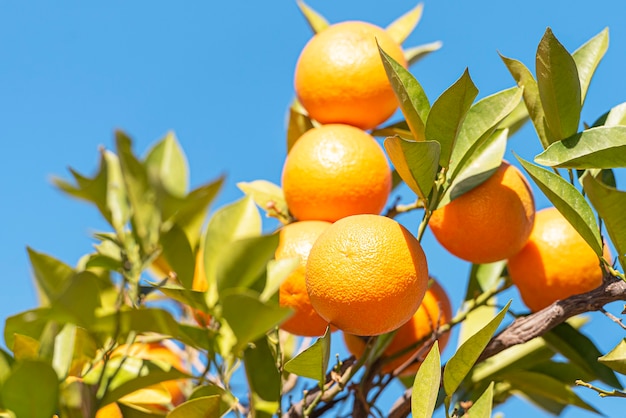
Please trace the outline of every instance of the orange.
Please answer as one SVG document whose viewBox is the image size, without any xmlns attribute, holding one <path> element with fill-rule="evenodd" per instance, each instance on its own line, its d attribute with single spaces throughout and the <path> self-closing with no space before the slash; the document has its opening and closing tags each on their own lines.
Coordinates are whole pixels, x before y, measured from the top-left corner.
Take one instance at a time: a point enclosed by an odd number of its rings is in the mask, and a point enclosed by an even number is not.
<svg viewBox="0 0 626 418">
<path fill-rule="evenodd" d="M 294 310 L 294 315 L 281 325 L 282 329 L 296 335 L 307 336 L 319 336 L 323 335 L 328 325 L 327 321 L 323 320 L 312 307 L 306 288 L 305 277 L 305 268 L 310 250 L 316 240 L 332 223 L 322 221 L 302 221 L 285 225 L 280 231 L 280 240 L 275 255 L 276 259 L 299 257 L 301 263 L 280 286 L 279 295 L 279 302 L 281 306 L 289 307 Z"/>
<path fill-rule="evenodd" d="M 601 285 L 603 274 L 598 256 L 586 242 L 556 208 L 552 207 L 537 212 L 535 223 L 531 236 L 523 249 L 508 260 L 508 271 L 511 279 L 517 287 L 524 302 L 532 311 L 538 311 L 558 300 L 590 291 Z M 611 257 L 608 247 L 604 246 L 604 258 L 609 261 Z"/>
<path fill-rule="evenodd" d="M 434 211 L 428 223 L 436 239 L 450 253 L 464 260 L 479 264 L 493 262 L 505 259 L 516 253 L 523 247 L 531 233 L 535 212 L 533 195 L 529 183 L 518 169 L 504 160 L 501 165 L 489 179 L 475 188 L 453 200 L 448 204 Z"/>
<path fill-rule="evenodd" d="M 433 280 L 431 285 L 427 291 L 419 308 L 410 320 L 399 328 L 384 353 L 384 357 L 395 357 L 384 363 L 382 373 L 390 373 L 405 363 L 416 351 L 422 348 L 414 345 L 421 340 L 428 337 L 438 328 L 449 322 L 452 317 L 452 307 L 447 294 L 440 284 Z M 362 355 L 365 349 L 365 342 L 361 337 L 344 333 L 344 340 L 349 351 L 358 358 Z M 411 375 L 416 373 L 421 363 L 414 363 L 403 371 L 401 375 Z M 442 352 L 449 340 L 449 331 L 440 336 L 438 340 L 440 349 Z M 410 347 L 414 348 L 407 351 Z"/>
<path fill-rule="evenodd" d="M 378 335 L 397 329 L 411 318 L 420 306 L 428 284 L 428 271 L 426 257 L 418 240 L 405 228 L 394 220 L 383 216 L 366 214 L 347 217 L 334 223 L 317 239 L 310 252 L 306 268 L 306 285 L 312 305 L 322 318 L 346 333 L 367 336 Z"/>
<path fill-rule="evenodd" d="M 332 222 L 350 215 L 367 213 L 378 214 L 384 208 L 391 190 L 392 179 L 390 167 L 383 149 L 374 138 L 360 129 L 348 125 L 332 124 L 309 130 L 299 138 L 287 156 L 282 173 L 282 186 L 287 204 L 292 215 L 299 220 L 323 220 Z"/>
<path fill-rule="evenodd" d="M 313 36 L 303 49 L 297 62 L 294 77 L 295 92 L 299 100 L 311 117 L 323 124 L 334 123 L 345 123 L 364 129 L 374 128 L 390 117 L 398 107 L 398 102 L 386 74 L 376 41 L 384 51 L 406 68 L 407 64 L 402 48 L 381 28 L 369 23 L 358 21 L 349 21 L 333 25 Z"/>
</svg>

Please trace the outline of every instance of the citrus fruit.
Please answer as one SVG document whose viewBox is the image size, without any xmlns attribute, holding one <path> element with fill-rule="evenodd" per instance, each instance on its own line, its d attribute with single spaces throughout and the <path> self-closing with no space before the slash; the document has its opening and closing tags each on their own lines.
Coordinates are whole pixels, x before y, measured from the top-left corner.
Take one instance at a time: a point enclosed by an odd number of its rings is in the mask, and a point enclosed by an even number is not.
<svg viewBox="0 0 626 418">
<path fill-rule="evenodd" d="M 296 65 L 294 77 L 294 86 L 297 97 L 312 118 L 323 124 L 334 123 L 345 123 L 364 129 L 374 128 L 390 117 L 397 108 L 398 102 L 387 77 L 380 55 L 377 42 L 386 53 L 406 68 L 407 64 L 402 48 L 382 28 L 369 23 L 358 21 L 348 21 L 332 25 L 312 37 L 302 50 Z"/>
<path fill-rule="evenodd" d="M 508 259 L 508 271 L 511 279 L 517 287 L 525 305 L 533 311 L 541 310 L 558 300 L 590 291 L 601 285 L 603 275 L 598 256 L 567 220 L 561 214 L 556 208 L 550 207 L 537 212 L 534 227 L 527 243 L 519 252 Z M 611 256 L 607 246 L 604 246 L 604 258 L 609 261 Z"/>
<path fill-rule="evenodd" d="M 300 261 L 299 265 L 280 286 L 279 295 L 279 302 L 281 306 L 293 308 L 294 315 L 281 325 L 282 329 L 294 334 L 304 336 L 318 336 L 323 335 L 328 325 L 327 321 L 323 320 L 312 307 L 306 288 L 305 277 L 305 268 L 309 253 L 315 241 L 332 223 L 323 221 L 302 221 L 289 224 L 281 228 L 279 243 L 275 254 L 276 260 L 293 257 L 299 257 Z"/>
<path fill-rule="evenodd" d="M 323 220 L 332 222 L 350 215 L 367 213 L 374 214 L 380 213 L 386 204 L 391 188 L 391 170 L 384 151 L 372 136 L 355 127 L 339 124 L 331 124 L 309 130 L 299 138 L 287 156 L 282 173 L 282 187 L 289 210 L 297 220 Z"/>
<path fill-rule="evenodd" d="M 379 335 L 396 329 L 409 320 L 417 310 L 421 303 L 428 284 L 428 273 L 426 257 L 418 240 L 398 222 L 384 216 L 363 214 L 346 217 L 334 223 L 317 239 L 310 252 L 306 268 L 306 285 L 312 305 L 321 317 L 339 329 L 351 334 L 366 336 Z"/>
<path fill-rule="evenodd" d="M 488 180 L 433 212 L 429 224 L 433 234 L 439 243 L 452 254 L 460 258 L 477 264 L 494 262 L 505 259 L 516 253 L 523 247 L 531 233 L 535 213 L 533 193 L 528 182 L 519 170 L 504 160 L 501 165 Z"/>
<path fill-rule="evenodd" d="M 436 329 L 450 321 L 452 317 L 452 307 L 447 294 L 440 284 L 433 280 L 431 285 L 428 289 L 420 306 L 412 318 L 398 329 L 390 343 L 383 353 L 383 357 L 395 357 L 382 365 L 382 373 L 390 373 L 405 363 L 421 347 L 414 345 L 432 334 Z M 344 333 L 344 340 L 349 351 L 358 358 L 362 355 L 365 349 L 365 342 L 361 337 Z M 447 332 L 438 337 L 439 350 L 443 351 L 449 339 L 449 333 Z M 403 371 L 400 375 L 409 375 L 417 373 L 420 363 L 414 363 Z"/>
</svg>

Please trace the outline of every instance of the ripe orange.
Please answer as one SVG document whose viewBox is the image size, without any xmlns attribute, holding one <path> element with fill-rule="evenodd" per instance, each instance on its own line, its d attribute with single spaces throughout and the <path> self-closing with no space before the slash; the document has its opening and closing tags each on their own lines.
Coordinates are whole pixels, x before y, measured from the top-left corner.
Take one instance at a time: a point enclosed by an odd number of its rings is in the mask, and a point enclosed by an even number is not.
<svg viewBox="0 0 626 418">
<path fill-rule="evenodd" d="M 511 279 L 517 287 L 524 302 L 532 311 L 538 311 L 558 300 L 589 291 L 601 285 L 603 273 L 597 256 L 593 250 L 556 208 L 552 207 L 537 212 L 534 228 L 528 241 L 521 251 L 508 259 L 508 271 Z M 610 260 L 611 256 L 609 249 L 605 245 L 604 254 L 605 260 Z"/>
<path fill-rule="evenodd" d="M 455 256 L 473 263 L 488 263 L 505 259 L 516 253 L 523 247 L 531 233 L 535 213 L 533 193 L 528 182 L 518 169 L 504 160 L 501 165 L 489 179 L 480 185 L 433 212 L 429 225 L 435 237 L 444 248 Z"/>
<path fill-rule="evenodd" d="M 348 21 L 332 25 L 315 35 L 304 47 L 296 65 L 294 81 L 296 95 L 311 117 L 323 124 L 334 123 L 345 123 L 364 129 L 374 128 L 390 117 L 397 108 L 398 103 L 383 66 L 377 44 L 389 55 L 406 68 L 407 64 L 402 48 L 380 27 L 362 21 Z"/>
<path fill-rule="evenodd" d="M 428 283 L 428 271 L 426 257 L 419 242 L 408 230 L 394 220 L 380 215 L 354 215 L 335 222 L 317 239 L 310 252 L 306 268 L 306 284 L 312 305 L 322 318 L 347 333 L 366 336 L 377 335 L 397 329 L 411 318 L 422 302 Z"/>
<path fill-rule="evenodd" d="M 382 373 L 390 373 L 403 364 L 421 347 L 418 346 L 409 351 L 405 351 L 433 333 L 436 329 L 450 321 L 452 317 L 452 308 L 448 296 L 439 283 L 433 280 L 431 285 L 427 291 L 419 308 L 410 320 L 399 328 L 392 340 L 384 352 L 384 357 L 397 356 L 384 364 L 382 368 Z M 365 349 L 365 342 L 361 337 L 344 333 L 344 340 L 349 351 L 358 358 L 362 355 Z M 415 374 L 421 363 L 415 363 L 403 370 L 402 376 Z M 449 331 L 439 337 L 439 347 L 442 352 L 449 340 Z"/>
<path fill-rule="evenodd" d="M 275 255 L 276 259 L 295 257 L 300 257 L 300 264 L 294 272 L 280 285 L 279 298 L 280 305 L 294 309 L 294 315 L 281 325 L 282 329 L 296 335 L 307 336 L 318 336 L 323 335 L 328 325 L 327 321 L 323 320 L 312 307 L 306 288 L 305 277 L 305 268 L 309 253 L 315 241 L 332 223 L 323 221 L 302 221 L 286 225 L 280 231 L 280 240 Z"/>
<path fill-rule="evenodd" d="M 391 188 L 391 170 L 384 151 L 372 136 L 357 128 L 348 125 L 332 124 L 309 130 L 299 138 L 287 156 L 282 173 L 282 187 L 289 210 L 297 220 L 323 220 L 332 222 L 350 215 L 367 213 L 374 214 L 380 213 L 386 204 Z"/>
</svg>

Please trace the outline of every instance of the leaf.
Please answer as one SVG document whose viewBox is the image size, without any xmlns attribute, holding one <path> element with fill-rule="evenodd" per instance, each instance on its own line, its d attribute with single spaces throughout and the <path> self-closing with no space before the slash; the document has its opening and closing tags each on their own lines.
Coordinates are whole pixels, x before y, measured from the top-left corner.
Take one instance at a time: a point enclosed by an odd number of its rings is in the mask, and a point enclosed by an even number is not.
<svg viewBox="0 0 626 418">
<path fill-rule="evenodd" d="M 289 212 L 282 189 L 277 185 L 265 180 L 257 180 L 250 182 L 241 182 L 237 183 L 237 187 L 252 198 L 258 206 L 264 210 L 267 214 L 269 216 L 277 218 L 285 223 L 289 218 Z"/>
<path fill-rule="evenodd" d="M 545 114 L 546 123 L 552 135 L 558 140 L 570 137 L 578 131 L 580 116 L 582 105 L 580 80 L 575 61 L 564 47 L 553 34 L 550 28 L 548 28 L 538 46 L 536 60 L 537 83 L 540 97 Z"/>
<path fill-rule="evenodd" d="M 281 285 L 284 281 L 300 264 L 300 257 L 292 257 L 278 260 L 270 260 L 267 265 L 267 274 L 265 286 L 260 296 L 261 301 L 266 302 L 276 295 Z"/>
<path fill-rule="evenodd" d="M 8 353 L 4 349 L 0 348 L 0 387 L 9 375 L 13 366 L 15 362 L 14 358 Z"/>
<path fill-rule="evenodd" d="M 15 333 L 14 336 L 14 342 L 12 350 L 14 355 L 15 360 L 19 361 L 24 360 L 37 360 L 39 356 L 40 343 L 37 339 L 24 335 Z"/>
<path fill-rule="evenodd" d="M 411 411 L 413 417 L 431 417 L 435 409 L 441 381 L 441 364 L 438 341 L 435 341 L 428 354 L 419 368 L 415 377 L 412 390 L 411 403 Z"/>
<path fill-rule="evenodd" d="M 296 98 L 289 110 L 289 117 L 287 129 L 287 152 L 289 152 L 298 139 L 307 131 L 314 128 L 314 124 L 298 100 Z"/>
<path fill-rule="evenodd" d="M 221 412 L 220 405 L 221 400 L 219 395 L 199 397 L 187 401 L 177 406 L 177 407 L 167 414 L 167 418 L 212 418 L 221 416 Z"/>
<path fill-rule="evenodd" d="M 524 102 L 537 134 L 544 149 L 555 140 L 550 133 L 546 131 L 545 122 L 545 115 L 540 96 L 537 82 L 530 71 L 519 61 L 500 55 L 501 58 L 516 82 L 518 86 L 523 88 L 523 94 Z"/>
<path fill-rule="evenodd" d="M 182 197 L 187 193 L 189 177 L 187 160 L 181 147 L 174 133 L 169 131 L 165 137 L 151 148 L 144 161 L 149 177 L 154 180 L 154 183 L 163 188 L 172 195 Z"/>
<path fill-rule="evenodd" d="M 330 354 L 330 332 L 328 327 L 325 334 L 316 340 L 312 345 L 288 361 L 284 366 L 284 370 L 291 373 L 316 380 L 321 388 L 325 381 L 325 377 L 329 362 Z"/>
<path fill-rule="evenodd" d="M 70 266 L 51 256 L 43 253 L 38 252 L 27 246 L 27 250 L 37 287 L 41 305 L 44 306 L 48 305 L 51 298 L 55 298 L 65 287 L 72 276 L 75 272 Z"/>
<path fill-rule="evenodd" d="M 443 379 L 445 392 L 448 396 L 452 395 L 469 372 L 490 340 L 500 324 L 509 308 L 511 301 L 509 301 L 503 309 L 487 324 L 458 348 L 456 352 L 449 360 L 444 368 Z"/>
<path fill-rule="evenodd" d="M 171 269 L 175 272 L 178 279 L 186 289 L 191 289 L 194 277 L 196 258 L 195 254 L 186 234 L 178 225 L 174 224 L 169 230 L 160 236 L 160 241 L 162 253 Z"/>
<path fill-rule="evenodd" d="M 307 21 L 314 33 L 318 33 L 327 28 L 329 25 L 328 21 L 321 15 L 306 4 L 302 0 L 298 0 L 297 4 L 301 12 Z"/>
<path fill-rule="evenodd" d="M 400 176 L 405 182 L 422 200 L 427 201 L 437 173 L 440 147 L 439 143 L 435 141 L 408 141 L 398 137 L 389 137 L 384 142 L 384 146 L 391 161 Z"/>
<path fill-rule="evenodd" d="M 622 339 L 611 351 L 604 355 L 598 358 L 598 361 L 616 371 L 621 374 L 626 375 L 626 339 Z"/>
<path fill-rule="evenodd" d="M 39 309 L 28 310 L 9 317 L 5 320 L 4 337 L 6 346 L 11 350 L 14 346 L 14 338 L 15 334 L 19 334 L 26 335 L 35 339 L 39 340 L 45 328 L 49 321 L 50 308 L 37 308 Z"/>
<path fill-rule="evenodd" d="M 475 418 L 491 418 L 492 411 L 493 397 L 494 382 L 491 382 L 488 387 L 484 392 L 469 409 L 467 412 L 468 417 Z"/>
<path fill-rule="evenodd" d="M 561 141 L 554 143 L 534 158 L 536 163 L 552 167 L 581 169 L 594 168 L 621 168 L 626 167 L 626 126 L 616 126 L 591 128 Z"/>
<path fill-rule="evenodd" d="M 537 185 L 543 193 L 584 239 L 598 256 L 602 257 L 603 251 L 602 241 L 597 223 L 593 211 L 583 196 L 575 187 L 558 175 L 543 168 L 534 165 L 516 156 L 521 165 Z"/>
<path fill-rule="evenodd" d="M 51 365 L 41 361 L 29 360 L 16 363 L 11 373 L 6 379 L 0 390 L 0 395 L 3 407 L 12 411 L 18 418 L 50 418 L 56 412 L 59 393 L 58 378 Z M 37 390 L 33 389 L 35 384 Z"/>
<path fill-rule="evenodd" d="M 430 111 L 430 104 L 425 92 L 420 84 L 413 75 L 378 46 L 385 71 L 400 105 L 400 109 L 405 117 L 406 121 L 414 139 L 418 141 L 422 141 L 426 139 L 425 134 L 425 124 Z"/>
<path fill-rule="evenodd" d="M 418 46 L 406 48 L 404 51 L 405 58 L 407 61 L 409 67 L 410 67 L 431 53 L 436 51 L 440 49 L 444 44 L 440 41 L 437 41 L 426 44 L 423 44 Z"/>
<path fill-rule="evenodd" d="M 584 102 L 589 85 L 597 67 L 607 50 L 609 41 L 608 28 L 606 28 L 588 41 L 574 52 L 572 56 L 576 64 L 580 81 L 582 104 Z"/>
<path fill-rule="evenodd" d="M 399 45 L 403 43 L 414 30 L 420 21 L 423 11 L 423 4 L 419 3 L 417 6 L 401 16 L 385 28 L 385 30 L 390 37 Z"/>
<path fill-rule="evenodd" d="M 278 401 L 280 400 L 281 382 L 281 376 L 278 370 L 275 359 L 269 346 L 267 338 L 263 336 L 250 345 L 244 352 L 244 362 L 247 380 L 251 392 L 266 402 L 271 402 L 276 404 L 276 410 L 278 407 Z"/>
<path fill-rule="evenodd" d="M 142 366 L 138 372 L 138 375 L 128 379 L 128 375 L 124 377 L 121 373 L 114 374 L 111 379 L 108 389 L 101 400 L 102 405 L 117 401 L 121 398 L 138 390 L 167 381 L 178 379 L 187 378 L 188 375 L 178 370 L 174 367 L 170 365 L 163 369 L 155 363 L 151 361 L 137 359 Z M 124 363 L 131 363 L 128 360 Z"/>
<path fill-rule="evenodd" d="M 608 186 L 602 183 L 593 175 L 588 171 L 581 178 L 584 189 L 590 201 L 604 222 L 608 234 L 616 249 L 618 258 L 623 269 L 626 269 L 626 211 L 623 210 L 626 206 L 626 192 Z"/>
<path fill-rule="evenodd" d="M 407 122 L 404 120 L 382 127 L 376 128 L 371 132 L 371 136 L 381 137 L 398 136 L 405 139 L 410 140 L 415 140 L 412 134 L 409 129 Z"/>
<path fill-rule="evenodd" d="M 439 165 L 448 168 L 455 143 L 461 129 L 464 120 L 478 91 L 471 79 L 467 68 L 461 77 L 450 87 L 434 102 L 427 119 L 425 129 L 426 139 L 438 141 L 441 145 L 441 152 L 439 160 Z"/>
<path fill-rule="evenodd" d="M 100 290 L 98 284 L 98 278 L 92 273 L 88 271 L 83 271 L 73 276 L 66 289 L 53 300 L 51 300 L 51 314 L 57 320 L 67 323 L 73 323 L 82 327 L 89 329 L 90 325 L 94 322 L 96 309 L 100 307 Z"/>
<path fill-rule="evenodd" d="M 103 334 L 107 336 L 112 336 L 117 335 L 118 341 L 123 342 L 131 331 L 138 333 L 142 333 L 153 332 L 176 338 L 180 336 L 179 329 L 179 325 L 170 312 L 159 308 L 140 308 L 131 310 L 125 310 L 97 317 L 94 325 L 90 327 L 91 331 Z"/>
<path fill-rule="evenodd" d="M 607 127 L 614 126 L 626 125 L 626 102 L 618 105 L 612 108 L 608 113 L 605 120 L 604 119 L 603 125 Z"/>
<path fill-rule="evenodd" d="M 288 308 L 283 308 L 277 305 L 261 302 L 255 292 L 247 290 L 233 290 L 222 295 L 222 301 L 223 317 L 227 322 L 237 340 L 231 351 L 235 354 L 244 349 L 247 344 L 257 339 L 292 315 L 292 311 Z"/>
</svg>

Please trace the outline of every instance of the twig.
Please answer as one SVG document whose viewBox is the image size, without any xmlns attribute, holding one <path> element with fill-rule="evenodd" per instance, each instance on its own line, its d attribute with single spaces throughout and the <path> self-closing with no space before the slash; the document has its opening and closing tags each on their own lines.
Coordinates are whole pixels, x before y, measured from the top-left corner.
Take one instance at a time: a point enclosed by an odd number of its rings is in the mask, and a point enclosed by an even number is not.
<svg viewBox="0 0 626 418">
<path fill-rule="evenodd" d="M 608 391 L 594 386 L 589 383 L 585 382 L 581 380 L 576 380 L 576 385 L 585 387 L 593 390 L 597 392 L 600 397 L 615 397 L 626 398 L 626 392 L 616 390 Z"/>
<path fill-rule="evenodd" d="M 626 325 L 624 324 L 620 318 L 618 318 L 603 308 L 599 310 L 610 319 L 624 329 L 626 329 Z"/>
</svg>

